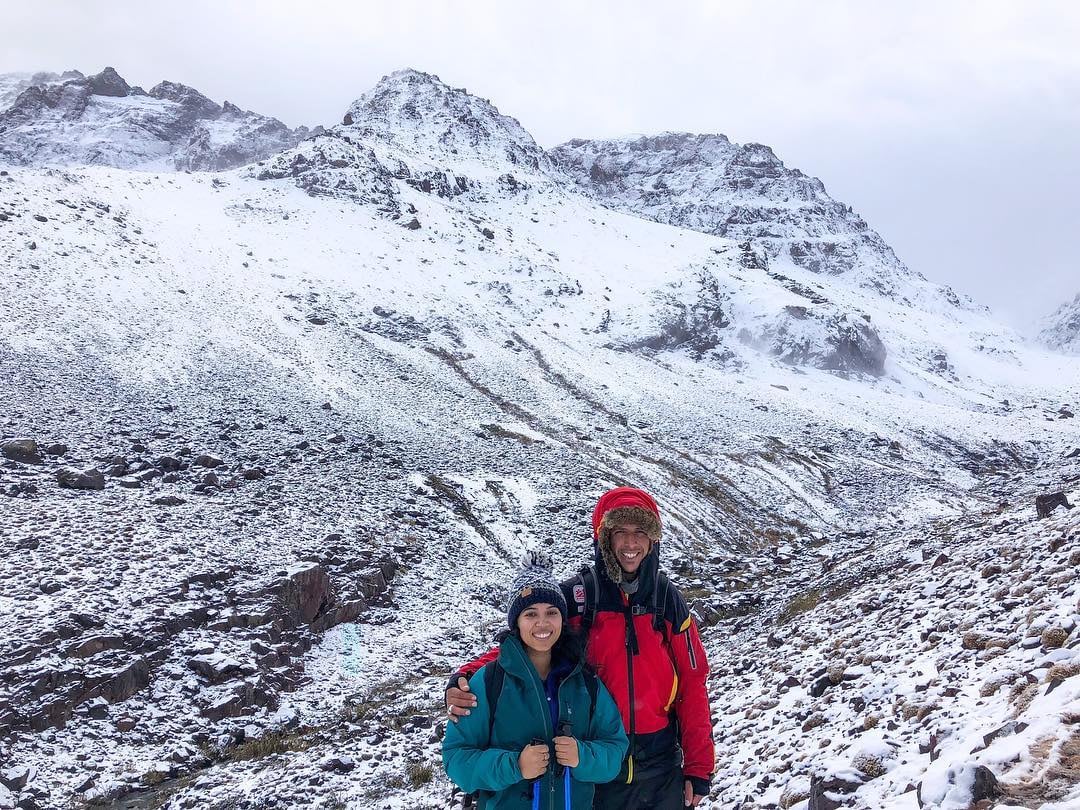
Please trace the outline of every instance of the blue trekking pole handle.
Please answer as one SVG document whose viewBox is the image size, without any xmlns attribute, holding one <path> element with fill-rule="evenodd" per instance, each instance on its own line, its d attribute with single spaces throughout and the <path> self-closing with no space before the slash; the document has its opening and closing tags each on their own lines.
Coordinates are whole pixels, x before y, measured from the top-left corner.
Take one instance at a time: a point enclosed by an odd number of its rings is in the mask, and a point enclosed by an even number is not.
<svg viewBox="0 0 1080 810">
<path fill-rule="evenodd" d="M 532 810 L 539 810 L 540 806 L 540 783 L 541 779 L 539 778 L 533 781 L 532 800 Z M 535 738 L 531 740 L 530 745 L 538 745 L 543 744 L 543 740 Z"/>
<path fill-rule="evenodd" d="M 571 774 L 572 768 L 568 767 L 564 767 L 563 771 L 564 779 L 564 806 L 565 810 L 571 810 Z M 572 737 L 572 725 L 565 721 L 558 726 L 558 732 L 560 736 Z"/>
</svg>

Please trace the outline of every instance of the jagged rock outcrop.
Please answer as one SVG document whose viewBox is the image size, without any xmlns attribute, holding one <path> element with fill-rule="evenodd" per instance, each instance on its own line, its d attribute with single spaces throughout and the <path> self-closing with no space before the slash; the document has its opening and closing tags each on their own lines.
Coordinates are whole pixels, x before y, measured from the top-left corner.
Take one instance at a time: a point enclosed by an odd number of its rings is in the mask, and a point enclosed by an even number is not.
<svg viewBox="0 0 1080 810">
<path fill-rule="evenodd" d="M 72 70 L 59 74 L 51 72 L 23 73 L 12 73 L 0 74 L 0 113 L 11 106 L 22 92 L 31 87 L 60 83 L 73 79 L 81 79 L 85 77 L 81 72 Z"/>
<path fill-rule="evenodd" d="M 1043 320 L 1038 336 L 1038 341 L 1048 348 L 1068 354 L 1080 354 L 1080 293 L 1073 300 L 1062 305 L 1049 316 Z"/>
<path fill-rule="evenodd" d="M 74 71 L 63 75 L 39 74 L 22 84 L 10 83 L 11 88 L 23 87 L 20 93 L 0 115 L 0 162 L 22 165 L 106 165 L 132 169 L 218 171 L 250 163 L 291 147 L 311 133 L 304 127 L 293 130 L 276 119 L 243 110 L 227 102 L 220 106 L 189 86 L 163 81 L 148 92 L 130 85 L 110 66 L 96 75 L 86 76 Z"/>
</svg>

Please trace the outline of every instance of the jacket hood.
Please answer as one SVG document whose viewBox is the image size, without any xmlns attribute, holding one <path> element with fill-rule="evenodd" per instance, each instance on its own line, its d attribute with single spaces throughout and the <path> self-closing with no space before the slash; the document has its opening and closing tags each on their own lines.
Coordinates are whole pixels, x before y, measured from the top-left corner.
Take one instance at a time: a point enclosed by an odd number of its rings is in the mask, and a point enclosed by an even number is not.
<svg viewBox="0 0 1080 810">
<path fill-rule="evenodd" d="M 607 492 L 599 498 L 593 513 L 592 522 L 594 533 L 594 557 L 597 569 L 607 579 L 616 584 L 624 582 L 624 576 L 611 548 L 610 537 L 612 530 L 619 525 L 632 524 L 640 526 L 648 535 L 651 541 L 650 549 L 638 569 L 639 588 L 637 593 L 643 596 L 652 593 L 659 569 L 660 540 L 662 535 L 662 526 L 656 501 L 644 490 L 631 487 L 618 487 Z"/>
</svg>

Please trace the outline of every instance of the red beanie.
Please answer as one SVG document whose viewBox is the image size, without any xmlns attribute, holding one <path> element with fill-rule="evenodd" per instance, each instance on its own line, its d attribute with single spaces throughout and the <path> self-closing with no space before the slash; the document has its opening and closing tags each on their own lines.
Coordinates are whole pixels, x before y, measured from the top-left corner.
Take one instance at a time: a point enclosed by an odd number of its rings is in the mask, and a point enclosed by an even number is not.
<svg viewBox="0 0 1080 810">
<path fill-rule="evenodd" d="M 640 489 L 631 487 L 618 487 L 605 493 L 599 498 L 592 516 L 592 524 L 594 531 L 594 538 L 599 539 L 599 535 L 604 516 L 613 509 L 639 507 L 654 515 L 659 525 L 659 511 L 656 501 L 646 492 Z"/>
</svg>

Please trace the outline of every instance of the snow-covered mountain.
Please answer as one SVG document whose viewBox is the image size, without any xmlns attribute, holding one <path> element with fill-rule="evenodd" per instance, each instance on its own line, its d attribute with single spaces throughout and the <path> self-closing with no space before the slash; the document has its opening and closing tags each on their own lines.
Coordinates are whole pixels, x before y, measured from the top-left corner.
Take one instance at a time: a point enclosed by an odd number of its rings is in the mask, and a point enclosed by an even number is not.
<svg viewBox="0 0 1080 810">
<path fill-rule="evenodd" d="M 1080 678 L 1062 677 L 1077 656 L 1074 510 L 1035 523 L 1031 497 L 1060 490 L 1075 502 L 1080 426 L 1062 410 L 1080 392 L 1080 372 L 1073 360 L 1026 345 L 980 310 L 947 301 L 933 284 L 895 267 L 892 290 L 863 283 L 859 266 L 834 275 L 794 264 L 743 232 L 735 238 L 672 225 L 600 205 L 494 106 L 414 70 L 389 75 L 351 106 L 342 124 L 249 167 L 212 174 L 146 174 L 106 166 L 0 169 L 0 582 L 0 800 L 55 808 L 76 801 L 171 807 L 447 807 L 450 788 L 437 766 L 441 685 L 454 664 L 486 647 L 502 613 L 503 587 L 525 547 L 549 546 L 565 575 L 589 557 L 588 515 L 599 491 L 632 482 L 656 493 L 665 517 L 664 559 L 706 630 L 721 768 L 707 808 L 806 808 L 810 777 L 844 778 L 850 807 L 910 810 L 918 782 L 929 808 L 957 808 L 977 764 L 992 768 L 1004 784 L 1052 771 L 1044 796 L 1079 797 L 1054 781 L 1080 705 Z M 1040 684 L 1021 707 L 1000 690 L 978 695 L 989 674 Z M 1011 722 L 1005 744 L 974 752 L 970 739 Z M 972 652 L 967 630 L 1006 637 Z M 971 573 L 994 557 L 1002 571 Z"/>
<path fill-rule="evenodd" d="M 1051 349 L 1069 354 L 1080 354 L 1080 293 L 1071 301 L 1063 304 L 1041 322 L 1038 337 L 1039 343 Z"/>
<path fill-rule="evenodd" d="M 552 150 L 551 158 L 573 176 L 579 185 L 610 206 L 658 221 L 738 240 L 754 240 L 773 262 L 790 263 L 815 273 L 852 276 L 885 294 L 905 294 L 901 281 L 912 274 L 877 233 L 850 206 L 831 198 L 820 180 L 785 166 L 769 147 L 761 144 L 734 145 L 725 135 L 667 134 L 610 140 L 573 140 Z M 960 302 L 951 291 L 946 295 L 958 306 Z"/>
<path fill-rule="evenodd" d="M 293 130 L 273 118 L 242 110 L 226 101 L 220 106 L 192 88 L 165 80 L 147 92 L 131 86 L 111 67 L 89 77 L 73 71 L 59 76 L 52 74 L 7 74 L 0 85 L 6 100 L 15 92 L 19 94 L 8 104 L 0 103 L 0 163 L 19 165 L 107 165 L 129 169 L 218 171 L 250 163 L 291 147 L 311 133 L 304 127 Z"/>
</svg>

